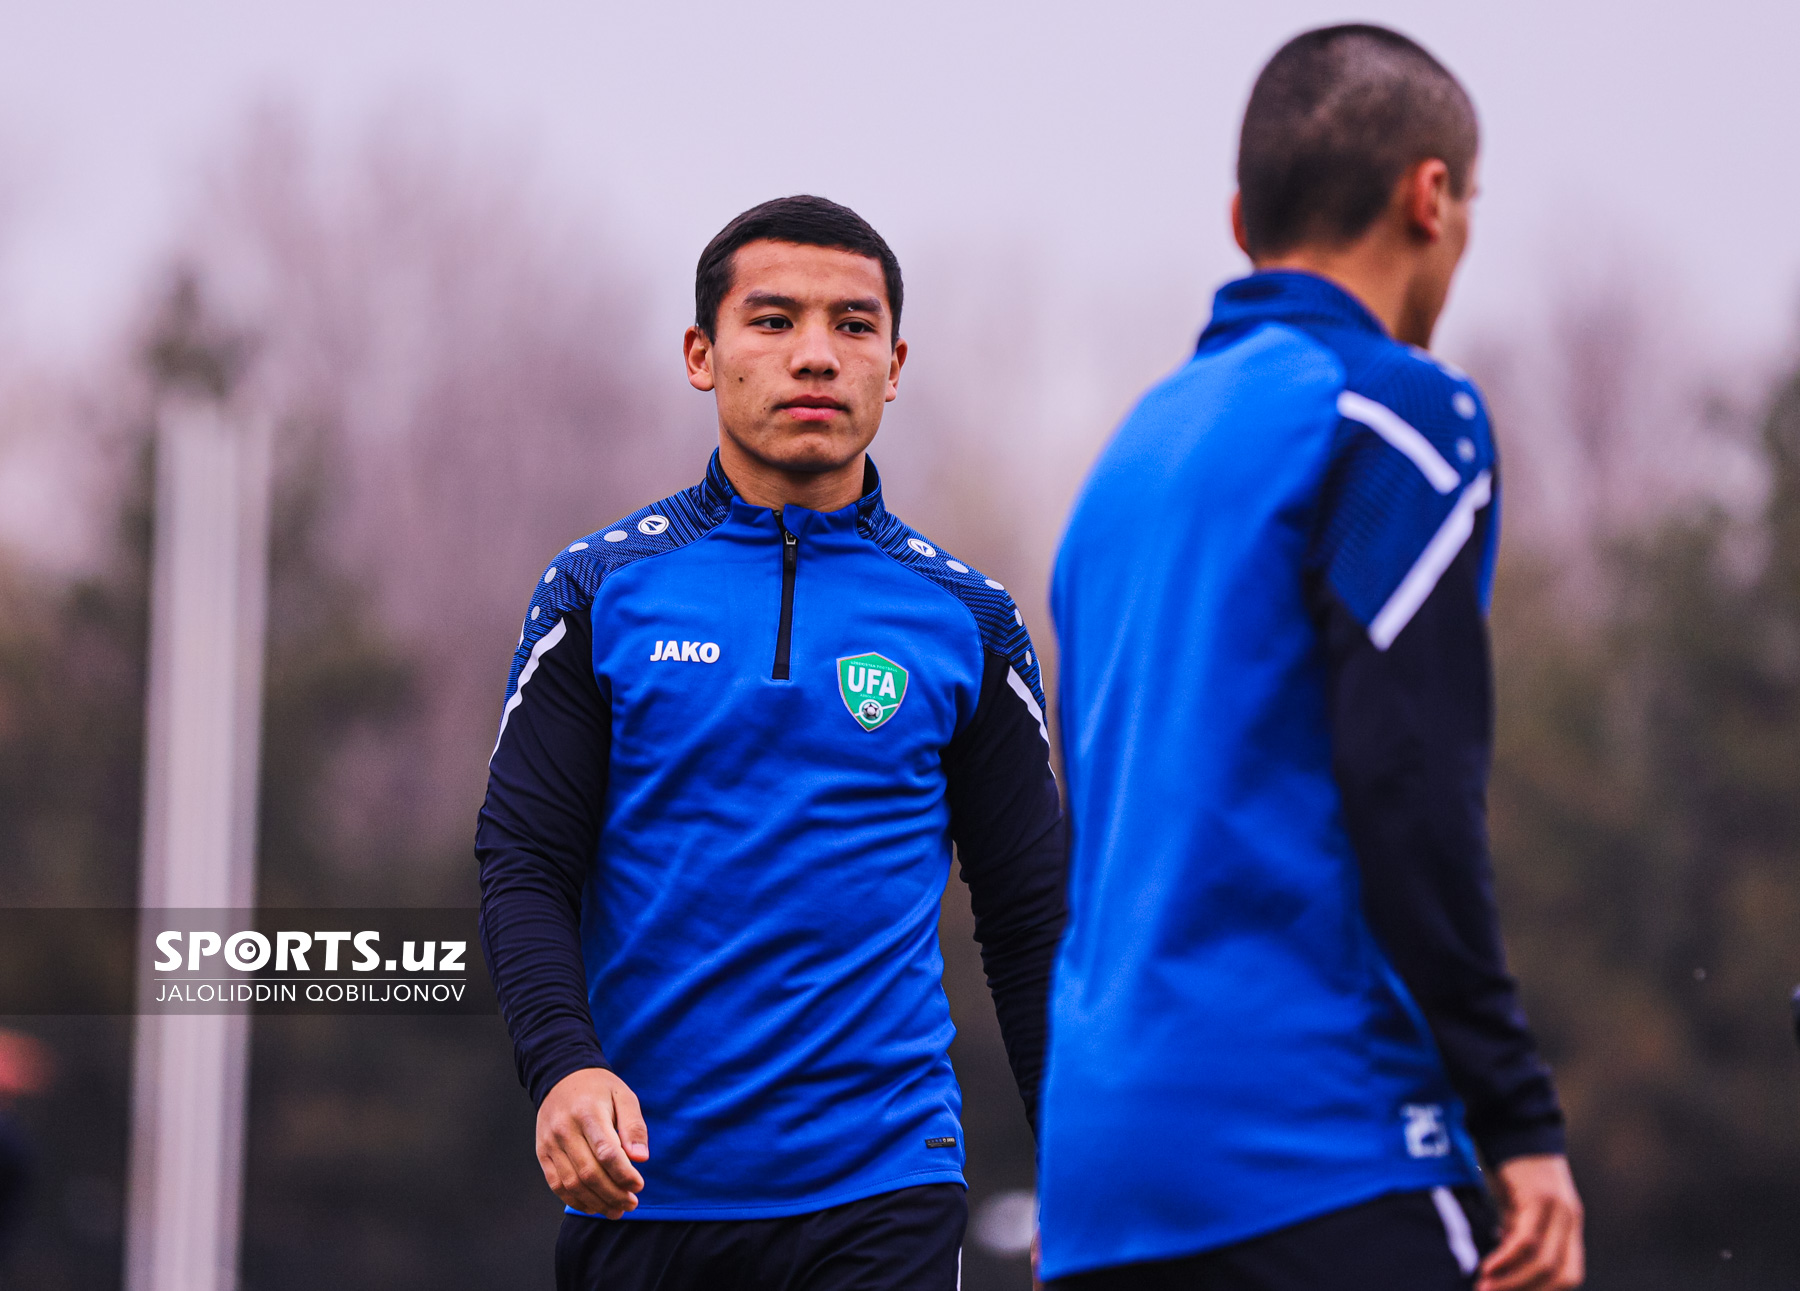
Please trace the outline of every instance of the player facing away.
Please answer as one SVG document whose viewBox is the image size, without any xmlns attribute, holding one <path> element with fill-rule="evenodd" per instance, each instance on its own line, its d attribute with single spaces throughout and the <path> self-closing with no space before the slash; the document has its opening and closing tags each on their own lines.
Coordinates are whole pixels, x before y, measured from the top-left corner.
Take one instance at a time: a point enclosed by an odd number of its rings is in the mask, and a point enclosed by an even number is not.
<svg viewBox="0 0 1800 1291">
<path fill-rule="evenodd" d="M 954 1032 L 942 984 L 937 921 L 955 843 L 1007 1052 L 1029 1116 L 1034 1113 L 1045 1038 L 1048 981 L 1063 918 L 1064 829 L 1049 757 L 1037 661 L 1018 610 L 1003 589 L 889 513 L 867 451 L 905 362 L 900 266 L 884 240 L 850 209 L 804 195 L 768 202 L 735 218 L 704 250 L 697 269 L 695 322 L 684 338 L 689 383 L 715 396 L 720 444 L 700 482 L 568 545 L 541 573 L 515 654 L 477 838 L 483 942 L 524 1085 L 537 1106 L 537 1154 L 550 1187 L 568 1206 L 555 1257 L 559 1288 L 851 1291 L 955 1287 L 966 1215 L 959 1089 L 946 1053 Z"/>
<path fill-rule="evenodd" d="M 1304 33 L 1279 51 L 1257 79 L 1243 121 L 1233 226 L 1255 272 L 1222 288 L 1192 360 L 1145 396 L 1103 451 L 1073 510 L 1053 576 L 1071 842 L 1068 932 L 1058 960 L 1040 1127 L 1042 1272 L 1062 1288 L 1184 1287 L 1210 1291 L 1516 1291 L 1577 1286 L 1583 1275 L 1580 1204 L 1565 1163 L 1560 1106 L 1521 1012 L 1497 928 L 1484 819 L 1493 708 L 1485 615 L 1500 513 L 1494 443 L 1477 389 L 1426 350 L 1466 240 L 1476 183 L 1477 119 L 1462 86 L 1420 46 L 1384 28 L 1346 26 Z M 1490 1207 L 1477 1155 L 1489 1166 L 1501 1214 Z"/>
</svg>

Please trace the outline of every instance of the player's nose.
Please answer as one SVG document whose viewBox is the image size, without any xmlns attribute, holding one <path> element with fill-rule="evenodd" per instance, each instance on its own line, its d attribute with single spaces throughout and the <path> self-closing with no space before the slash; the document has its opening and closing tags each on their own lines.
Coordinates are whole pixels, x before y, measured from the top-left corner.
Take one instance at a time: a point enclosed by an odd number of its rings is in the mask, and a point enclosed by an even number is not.
<svg viewBox="0 0 1800 1291">
<path fill-rule="evenodd" d="M 834 342 L 836 336 L 825 320 L 803 322 L 796 330 L 796 342 L 790 353 L 790 371 L 797 376 L 828 377 L 835 376 L 838 368 Z"/>
</svg>

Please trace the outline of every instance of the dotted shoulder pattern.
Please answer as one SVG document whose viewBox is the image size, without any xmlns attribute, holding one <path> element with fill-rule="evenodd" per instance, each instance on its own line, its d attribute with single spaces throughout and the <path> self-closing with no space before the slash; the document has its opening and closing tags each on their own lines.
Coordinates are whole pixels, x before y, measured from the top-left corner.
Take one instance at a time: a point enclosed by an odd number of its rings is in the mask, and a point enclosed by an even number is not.
<svg viewBox="0 0 1800 1291">
<path fill-rule="evenodd" d="M 1337 398 L 1338 424 L 1330 446 L 1312 558 L 1356 616 L 1369 626 L 1389 605 L 1404 579 L 1426 576 L 1427 555 L 1458 535 L 1467 538 L 1498 489 L 1495 445 L 1479 392 L 1466 374 L 1422 350 L 1389 340 L 1337 332 L 1330 337 L 1345 371 L 1345 386 Z M 1484 571 L 1489 570 L 1496 533 L 1490 524 L 1484 534 Z M 1482 573 L 1484 598 L 1489 575 Z"/>
<path fill-rule="evenodd" d="M 1478 389 L 1467 374 L 1423 350 L 1384 339 L 1343 353 L 1346 371 L 1346 390 L 1339 403 L 1346 422 L 1339 427 L 1342 438 L 1374 433 L 1406 451 L 1391 435 L 1411 430 L 1457 477 L 1420 464 L 1419 455 L 1410 454 L 1414 469 L 1423 470 L 1438 492 L 1447 493 L 1495 466 L 1495 450 L 1486 409 Z"/>
<path fill-rule="evenodd" d="M 883 508 L 861 519 L 863 535 L 891 557 L 954 596 L 969 610 L 979 629 L 984 650 L 1004 656 L 1032 692 L 1041 711 L 1047 709 L 1038 660 L 1017 606 L 1002 584 L 958 560 Z"/>
<path fill-rule="evenodd" d="M 508 679 L 506 699 L 511 700 L 534 649 L 554 625 L 570 614 L 587 612 L 606 577 L 631 563 L 678 549 L 708 534 L 722 522 L 729 510 L 730 493 L 715 476 L 716 464 L 701 483 L 647 506 L 565 547 L 549 564 L 539 579 L 526 615 Z"/>
</svg>

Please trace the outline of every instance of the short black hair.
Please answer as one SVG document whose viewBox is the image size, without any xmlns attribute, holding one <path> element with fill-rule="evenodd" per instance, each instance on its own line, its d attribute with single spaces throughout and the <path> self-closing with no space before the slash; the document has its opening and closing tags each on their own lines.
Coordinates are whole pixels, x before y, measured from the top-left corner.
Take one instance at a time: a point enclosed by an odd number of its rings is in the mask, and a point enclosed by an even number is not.
<svg viewBox="0 0 1800 1291">
<path fill-rule="evenodd" d="M 1411 166 L 1434 157 L 1447 165 L 1453 194 L 1465 194 L 1480 139 L 1474 105 L 1457 79 L 1421 46 L 1397 32 L 1371 24 L 1347 24 L 1309 31 L 1292 39 L 1272 57 L 1255 82 L 1244 117 L 1237 163 L 1243 226 L 1252 257 L 1279 254 L 1311 241 L 1340 245 L 1366 232 L 1387 205 L 1397 183 Z"/>
<path fill-rule="evenodd" d="M 737 215 L 706 245 L 697 264 L 695 286 L 695 324 L 710 340 L 715 333 L 719 310 L 733 281 L 733 256 L 740 247 L 758 240 L 841 249 L 879 261 L 882 268 L 892 323 L 892 341 L 897 344 L 903 299 L 903 281 L 898 261 L 888 244 L 870 224 L 850 208 L 816 195 L 796 195 L 766 201 Z"/>
</svg>

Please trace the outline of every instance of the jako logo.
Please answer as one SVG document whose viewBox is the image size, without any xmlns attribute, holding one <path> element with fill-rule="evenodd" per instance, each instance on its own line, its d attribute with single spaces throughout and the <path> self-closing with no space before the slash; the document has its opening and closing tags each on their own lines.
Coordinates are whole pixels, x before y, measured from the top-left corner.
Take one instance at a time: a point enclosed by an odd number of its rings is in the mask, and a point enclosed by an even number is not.
<svg viewBox="0 0 1800 1291">
<path fill-rule="evenodd" d="M 657 642 L 650 661 L 672 661 L 714 663 L 721 657 L 718 643 L 670 640 Z"/>
</svg>

